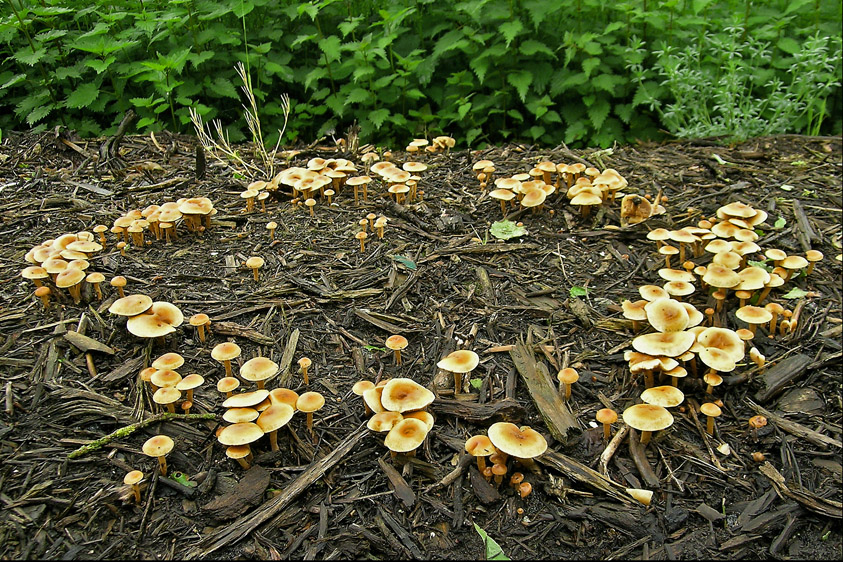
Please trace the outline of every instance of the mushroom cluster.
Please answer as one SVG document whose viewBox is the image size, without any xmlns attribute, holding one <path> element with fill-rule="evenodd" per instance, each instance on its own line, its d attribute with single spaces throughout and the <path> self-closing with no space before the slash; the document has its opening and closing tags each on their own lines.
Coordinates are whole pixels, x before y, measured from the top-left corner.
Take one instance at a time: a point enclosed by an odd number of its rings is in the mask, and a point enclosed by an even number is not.
<svg viewBox="0 0 843 562">
<path fill-rule="evenodd" d="M 546 451 L 548 444 L 542 435 L 528 426 L 519 427 L 510 422 L 497 422 L 490 426 L 486 435 L 479 434 L 469 437 L 465 445 L 466 452 L 476 458 L 478 470 L 489 482 L 494 478 L 496 486 L 500 486 L 509 470 L 506 463 L 511 459 L 531 471 L 538 471 L 533 459 Z M 532 492 L 532 486 L 520 472 L 513 472 L 510 483 L 523 499 Z M 486 458 L 489 458 L 490 465 L 486 465 Z"/>
<path fill-rule="evenodd" d="M 137 209 L 132 209 L 115 219 L 110 230 L 125 246 L 130 240 L 135 247 L 144 247 L 152 242 L 143 235 L 148 230 L 158 242 L 163 239 L 168 243 L 176 239 L 178 227 L 183 224 L 187 231 L 193 233 L 201 233 L 211 228 L 211 217 L 217 213 L 212 201 L 206 197 L 196 197 L 192 198 L 179 198 L 176 202 L 171 201 L 160 204 L 151 204 L 141 210 Z"/>
<path fill-rule="evenodd" d="M 108 311 L 118 316 L 126 317 L 126 326 L 128 331 L 137 337 L 154 339 L 163 345 L 165 336 L 174 332 L 184 321 L 184 317 L 180 309 L 174 304 L 164 301 L 153 301 L 149 296 L 139 293 L 125 296 L 116 300 L 109 306 Z"/>
</svg>

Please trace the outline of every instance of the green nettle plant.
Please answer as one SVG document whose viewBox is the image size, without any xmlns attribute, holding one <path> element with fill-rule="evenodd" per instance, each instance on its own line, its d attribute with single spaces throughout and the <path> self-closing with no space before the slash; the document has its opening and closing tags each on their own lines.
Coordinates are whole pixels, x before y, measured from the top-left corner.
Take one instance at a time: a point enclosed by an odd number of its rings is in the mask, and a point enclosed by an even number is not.
<svg viewBox="0 0 843 562">
<path fill-rule="evenodd" d="M 682 138 L 725 136 L 733 140 L 744 140 L 750 137 L 799 131 L 816 136 L 829 113 L 827 103 L 834 89 L 839 86 L 841 38 L 812 36 L 800 44 L 792 40 L 781 40 L 777 47 L 791 56 L 775 61 L 770 42 L 755 39 L 739 26 L 724 28 L 722 33 L 704 35 L 699 43 L 680 49 L 667 46 L 654 52 L 658 57 L 654 68 L 672 101 L 666 102 L 658 99 L 643 80 L 647 74 L 640 62 L 630 65 L 636 80 L 642 85 L 637 102 L 647 104 L 659 114 L 664 125 L 675 135 Z M 776 63 L 788 70 L 783 76 L 772 67 Z"/>
</svg>

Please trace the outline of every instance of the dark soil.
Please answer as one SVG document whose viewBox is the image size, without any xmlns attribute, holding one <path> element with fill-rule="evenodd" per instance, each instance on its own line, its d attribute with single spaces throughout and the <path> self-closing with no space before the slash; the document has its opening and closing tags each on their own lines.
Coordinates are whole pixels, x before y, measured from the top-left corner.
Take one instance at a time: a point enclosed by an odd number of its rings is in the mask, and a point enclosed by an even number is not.
<svg viewBox="0 0 843 562">
<path fill-rule="evenodd" d="M 472 522 L 485 529 L 511 558 L 587 559 L 838 559 L 841 554 L 841 139 L 782 136 L 726 146 L 710 141 L 617 147 L 611 153 L 518 146 L 415 157 L 431 166 L 422 176 L 423 201 L 397 206 L 373 186 L 369 200 L 356 205 L 347 189 L 329 206 L 320 202 L 313 217 L 286 197 L 270 199 L 264 212 L 245 213 L 240 193 L 249 181 L 209 158 L 204 180 L 195 179 L 195 141 L 183 136 L 127 137 L 99 156 L 102 140 L 65 142 L 54 135 L 10 135 L 0 145 L 1 240 L 0 373 L 4 410 L 0 415 L 0 556 L 4 559 L 284 559 L 483 558 L 484 546 Z M 605 444 L 593 421 L 596 410 L 611 405 L 618 413 L 639 400 L 644 382 L 631 376 L 623 355 L 634 336 L 618 305 L 644 284 L 663 284 L 656 272 L 664 264 L 645 235 L 651 228 L 692 226 L 734 200 L 769 212 L 758 246 L 802 255 L 811 247 L 826 255 L 814 270 L 773 291 L 771 299 L 799 314 L 795 331 L 771 338 L 762 327 L 752 342 L 768 359 L 765 374 L 746 359 L 712 393 L 725 404 L 712 438 L 693 407 L 710 399 L 701 380 L 689 376 L 681 385 L 687 397 L 671 428 L 656 435 L 634 462 L 639 438 L 632 431 L 608 463 L 609 484 L 580 467 L 596 468 Z M 176 304 L 186 317 L 203 311 L 212 318 L 212 335 L 203 346 L 187 321 L 161 344 L 131 336 L 121 318 L 106 312 L 116 294 L 109 285 L 101 303 L 87 287 L 78 306 L 61 289 L 47 312 L 20 273 L 27 250 L 45 240 L 111 222 L 128 210 L 193 196 L 208 196 L 219 212 L 203 234 L 183 233 L 172 245 L 156 240 L 121 257 L 112 234 L 88 270 L 127 277 L 127 291 Z M 666 196 L 666 214 L 620 230 L 617 203 L 584 220 L 563 196 L 552 196 L 542 212 L 518 212 L 528 234 L 502 242 L 487 233 L 502 211 L 480 188 L 470 165 L 483 158 L 494 161 L 498 177 L 526 171 L 541 160 L 615 168 L 630 181 L 626 192 Z M 327 403 L 315 416 L 313 447 L 299 412 L 279 434 L 280 453 L 271 453 L 264 438 L 254 446 L 256 468 L 244 471 L 214 438 L 224 410 L 214 385 L 224 371 L 209 351 L 226 339 L 241 345 L 241 362 L 259 355 L 290 366 L 266 386 L 321 391 Z M 437 392 L 434 427 L 408 469 L 391 458 L 380 437 L 365 430 L 363 404 L 350 390 L 356 380 L 410 377 Z M 446 486 L 435 485 L 457 466 L 465 439 L 504 418 L 531 427 L 545 435 L 550 446 L 533 471 L 523 470 L 534 491 L 522 500 L 505 482 L 496 492 L 471 467 Z M 208 382 L 195 393 L 193 413 L 215 413 L 218 421 L 159 421 L 70 460 L 72 450 L 160 412 L 138 372 L 168 350 L 186 358 L 181 374 L 200 373 Z M 569 404 L 579 426 L 556 438 L 539 409 L 512 354 L 495 348 L 522 343 L 542 376 L 572 365 L 581 373 Z M 439 359 L 456 348 L 474 349 L 482 360 L 455 403 L 452 377 L 436 368 Z M 182 471 L 196 488 L 156 475 L 157 462 L 141 453 L 142 443 L 157 433 L 175 439 L 168 475 Z M 391 218 L 382 240 L 371 237 L 362 253 L 355 237 L 358 220 L 371 212 Z M 114 354 L 92 351 L 93 377 L 84 354 L 64 337 L 81 326 L 85 335 L 113 348 Z M 130 500 L 122 478 L 131 468 L 145 471 L 141 503 Z M 292 157 L 291 165 L 341 155 L 332 147 L 316 146 Z M 394 332 L 410 340 L 398 367 L 383 341 Z M 758 406 L 770 412 L 768 425 L 752 434 L 747 421 Z M 626 487 L 654 490 L 649 508 L 628 499 Z M 265 259 L 258 283 L 243 263 L 252 254 Z M 736 299 L 730 296 L 722 322 L 737 330 Z M 296 363 L 303 355 L 313 359 L 306 387 Z M 697 293 L 688 299 L 702 310 L 713 303 Z M 273 243 L 264 226 L 270 219 L 280 224 Z M 784 298 L 794 286 L 805 291 L 799 299 Z M 349 452 L 340 459 L 330 453 L 344 444 Z M 587 288 L 587 295 L 571 296 L 572 287 Z M 732 451 L 725 455 L 713 450 L 725 442 Z"/>
</svg>

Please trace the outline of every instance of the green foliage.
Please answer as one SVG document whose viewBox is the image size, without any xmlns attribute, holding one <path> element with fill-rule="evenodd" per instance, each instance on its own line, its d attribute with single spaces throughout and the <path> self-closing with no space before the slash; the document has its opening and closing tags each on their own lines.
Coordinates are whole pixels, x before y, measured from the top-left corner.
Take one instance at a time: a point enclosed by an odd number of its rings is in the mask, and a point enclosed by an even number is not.
<svg viewBox="0 0 843 562">
<path fill-rule="evenodd" d="M 490 228 L 489 231 L 495 238 L 505 240 L 525 235 L 528 231 L 522 226 L 518 226 L 515 222 L 507 220 L 501 220 L 493 223 Z"/>
<path fill-rule="evenodd" d="M 588 294 L 588 290 L 584 287 L 576 286 L 572 286 L 569 291 L 570 297 L 576 297 L 585 296 Z"/>
<path fill-rule="evenodd" d="M 807 0 L 780 0 L 762 3 L 733 0 L 656 1 L 630 0 L 610 5 L 598 0 L 551 2 L 543 0 L 464 0 L 453 4 L 426 0 L 317 0 L 281 2 L 266 0 L 36 0 L 0 0 L 0 55 L 0 129 L 28 126 L 40 131 L 62 123 L 85 135 L 112 134 L 127 109 L 139 113 L 138 132 L 163 129 L 191 131 L 191 109 L 207 123 L 219 119 L 229 142 L 261 138 L 269 150 L 279 142 L 310 141 L 333 132 L 339 135 L 356 119 L 364 142 L 403 143 L 414 137 L 447 133 L 466 146 L 505 142 L 607 147 L 617 142 L 660 137 L 665 129 L 678 136 L 723 134 L 737 138 L 770 132 L 841 133 L 840 4 Z M 238 62 L 244 65 L 267 135 L 255 135 L 240 104 Z M 289 117 L 281 95 L 290 94 Z"/>
<path fill-rule="evenodd" d="M 484 529 L 483 529 L 474 522 L 474 527 L 484 542 L 485 550 L 485 560 L 510 560 L 510 558 L 506 556 L 502 549 L 495 540 L 488 536 Z"/>
</svg>

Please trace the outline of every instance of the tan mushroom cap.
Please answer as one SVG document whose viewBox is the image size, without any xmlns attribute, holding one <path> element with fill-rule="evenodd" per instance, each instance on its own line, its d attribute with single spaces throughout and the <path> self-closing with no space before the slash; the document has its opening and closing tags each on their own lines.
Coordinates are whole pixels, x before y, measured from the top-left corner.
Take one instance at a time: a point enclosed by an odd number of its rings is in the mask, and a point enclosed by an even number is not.
<svg viewBox="0 0 843 562">
<path fill-rule="evenodd" d="M 772 313 L 763 307 L 759 307 L 750 305 L 745 306 L 740 308 L 735 313 L 737 318 L 749 324 L 764 324 L 772 320 Z"/>
<path fill-rule="evenodd" d="M 392 350 L 401 350 L 407 347 L 408 341 L 404 336 L 398 335 L 391 335 L 386 339 L 385 343 L 386 347 Z"/>
<path fill-rule="evenodd" d="M 596 412 L 595 417 L 596 421 L 603 424 L 611 424 L 616 422 L 618 418 L 618 414 L 613 409 L 607 408 L 602 408 Z"/>
<path fill-rule="evenodd" d="M 524 207 L 537 207 L 545 202 L 547 195 L 543 190 L 536 188 L 526 190 L 520 204 Z"/>
<path fill-rule="evenodd" d="M 664 241 L 670 239 L 670 231 L 662 227 L 651 230 L 647 235 L 647 239 L 654 241 Z"/>
<path fill-rule="evenodd" d="M 786 269 L 791 270 L 796 270 L 801 269 L 807 267 L 809 263 L 807 259 L 801 256 L 792 255 L 785 258 L 780 264 L 780 266 Z"/>
<path fill-rule="evenodd" d="M 143 444 L 142 449 L 143 453 L 151 457 L 161 457 L 171 452 L 174 447 L 174 442 L 168 435 L 156 435 L 149 439 Z"/>
<path fill-rule="evenodd" d="M 640 396 L 645 403 L 664 407 L 668 408 L 677 406 L 684 401 L 684 393 L 676 387 L 669 385 L 651 387 L 643 391 Z"/>
<path fill-rule="evenodd" d="M 180 309 L 175 305 L 171 303 L 163 301 L 155 301 L 149 309 L 143 315 L 153 316 L 159 322 L 170 325 L 174 328 L 179 326 L 184 322 L 184 317 Z M 131 322 L 131 317 L 129 322 Z"/>
<path fill-rule="evenodd" d="M 489 426 L 488 433 L 489 439 L 498 450 L 512 456 L 519 458 L 532 458 L 540 455 L 547 450 L 547 442 L 542 435 L 528 426 L 519 427 L 509 422 L 498 422 Z"/>
<path fill-rule="evenodd" d="M 510 201 L 515 197 L 515 193 L 509 189 L 502 187 L 498 188 L 489 192 L 489 196 L 494 199 L 506 201 Z"/>
<path fill-rule="evenodd" d="M 690 320 L 686 309 L 680 302 L 670 298 L 659 298 L 648 303 L 644 308 L 649 323 L 659 332 L 677 332 L 685 329 L 688 325 Z"/>
<path fill-rule="evenodd" d="M 241 350 L 237 344 L 233 342 L 224 342 L 216 345 L 212 350 L 211 355 L 213 359 L 220 362 L 233 359 L 240 356 Z"/>
<path fill-rule="evenodd" d="M 201 375 L 194 373 L 188 375 L 176 384 L 176 388 L 181 391 L 192 390 L 204 384 L 205 380 Z"/>
<path fill-rule="evenodd" d="M 181 375 L 176 371 L 169 369 L 162 369 L 158 370 L 155 370 L 150 377 L 150 382 L 158 387 L 175 387 L 182 379 Z"/>
<path fill-rule="evenodd" d="M 434 400 L 435 396 L 431 391 L 412 380 L 408 378 L 392 378 L 383 388 L 381 399 L 381 404 L 387 410 L 402 413 L 408 411 L 419 410 L 425 408 Z"/>
<path fill-rule="evenodd" d="M 222 405 L 226 408 L 243 407 L 253 407 L 260 403 L 269 396 L 269 391 L 265 389 L 261 389 L 253 391 L 241 393 L 233 395 L 225 400 Z"/>
<path fill-rule="evenodd" d="M 687 302 L 683 302 L 682 304 L 688 314 L 689 319 L 688 328 L 694 327 L 699 325 L 705 318 L 702 312 L 701 312 L 692 304 Z"/>
<path fill-rule="evenodd" d="M 636 301 L 625 300 L 621 303 L 623 314 L 625 318 L 637 321 L 643 321 L 647 319 L 647 315 L 644 308 L 649 301 L 643 299 Z"/>
<path fill-rule="evenodd" d="M 413 418 L 418 419 L 425 423 L 428 433 L 432 428 L 435 421 L 434 416 L 430 413 L 424 410 L 409 412 L 403 414 L 403 418 Z"/>
<path fill-rule="evenodd" d="M 216 387 L 219 392 L 230 392 L 234 390 L 240 386 L 240 382 L 237 378 L 233 377 L 222 377 L 217 383 Z"/>
<path fill-rule="evenodd" d="M 734 271 L 722 265 L 716 264 L 710 264 L 707 268 L 706 272 L 702 279 L 706 283 L 711 286 L 719 288 L 730 288 L 736 286 L 741 280 L 738 274 Z"/>
<path fill-rule="evenodd" d="M 711 417 L 716 417 L 721 415 L 722 411 L 720 407 L 715 404 L 710 402 L 707 402 L 700 405 L 699 410 L 704 415 Z"/>
<path fill-rule="evenodd" d="M 698 353 L 699 359 L 707 366 L 717 371 L 726 372 L 732 372 L 736 367 L 736 361 L 726 352 L 718 348 L 710 347 L 706 347 Z"/>
<path fill-rule="evenodd" d="M 128 331 L 137 337 L 152 338 L 161 337 L 174 332 L 176 327 L 162 320 L 154 314 L 143 313 L 129 318 L 126 325 Z"/>
<path fill-rule="evenodd" d="M 780 249 L 771 248 L 765 251 L 765 256 L 769 259 L 775 261 L 773 262 L 784 260 L 787 256 L 786 252 Z"/>
<path fill-rule="evenodd" d="M 224 421 L 231 423 L 241 423 L 254 421 L 260 414 L 256 409 L 249 407 L 235 407 L 227 409 L 223 416 Z"/>
<path fill-rule="evenodd" d="M 264 431 L 254 422 L 241 422 L 225 427 L 218 436 L 218 441 L 223 445 L 231 446 L 246 445 L 259 439 L 264 435 Z"/>
<path fill-rule="evenodd" d="M 211 200 L 205 197 L 198 197 L 196 198 L 190 198 L 186 199 L 179 204 L 178 210 L 183 214 L 195 214 L 204 215 L 210 213 L 213 208 L 213 204 Z"/>
<path fill-rule="evenodd" d="M 259 427 L 266 433 L 277 430 L 287 424 L 292 417 L 295 411 L 293 407 L 286 403 L 279 403 L 271 405 L 261 413 L 256 422 Z"/>
<path fill-rule="evenodd" d="M 85 274 L 83 270 L 74 268 L 69 268 L 59 272 L 54 282 L 57 288 L 67 288 L 72 287 L 82 282 L 85 278 Z"/>
<path fill-rule="evenodd" d="M 234 460 L 240 459 L 248 457 L 251 453 L 251 448 L 247 445 L 240 445 L 236 446 L 228 446 L 226 449 L 226 456 Z"/>
<path fill-rule="evenodd" d="M 822 252 L 818 250 L 810 250 L 806 251 L 805 256 L 806 260 L 810 263 L 813 262 L 817 262 L 822 260 L 824 256 Z"/>
<path fill-rule="evenodd" d="M 367 425 L 368 429 L 375 432 L 388 432 L 398 423 L 404 419 L 404 417 L 401 413 L 393 411 L 384 411 L 376 414 L 369 418 Z"/>
<path fill-rule="evenodd" d="M 325 403 L 324 395 L 314 391 L 310 391 L 302 394 L 299 397 L 296 404 L 296 408 L 301 411 L 307 413 L 311 413 L 317 411 L 323 407 Z"/>
<path fill-rule="evenodd" d="M 705 251 L 713 254 L 717 254 L 732 251 L 732 246 L 728 241 L 721 239 L 714 239 L 709 242 L 704 248 Z"/>
<path fill-rule="evenodd" d="M 690 349 L 696 339 L 693 333 L 685 331 L 678 331 L 674 332 L 654 333 L 641 335 L 634 338 L 632 342 L 633 348 L 637 351 L 648 355 L 674 357 L 678 356 Z"/>
<path fill-rule="evenodd" d="M 723 378 L 719 374 L 710 372 L 706 374 L 703 378 L 704 382 L 709 385 L 714 386 L 718 386 L 723 383 Z"/>
<path fill-rule="evenodd" d="M 21 271 L 21 276 L 26 279 L 44 279 L 50 276 L 43 267 L 39 266 L 28 266 Z"/>
<path fill-rule="evenodd" d="M 398 453 L 404 453 L 412 451 L 418 448 L 424 440 L 428 432 L 426 424 L 421 420 L 414 418 L 405 418 L 392 427 L 386 437 L 384 443 L 391 451 Z"/>
<path fill-rule="evenodd" d="M 132 485 L 137 484 L 144 479 L 144 473 L 139 470 L 133 470 L 129 472 L 124 476 L 123 483 L 127 485 Z"/>
<path fill-rule="evenodd" d="M 375 386 L 374 388 L 364 391 L 363 396 L 364 401 L 371 411 L 376 414 L 381 412 L 386 411 L 381 402 L 381 398 L 385 384 L 384 386 Z"/>
<path fill-rule="evenodd" d="M 252 256 L 247 259 L 245 263 L 246 267 L 256 269 L 263 267 L 264 263 L 264 259 L 258 256 Z"/>
<path fill-rule="evenodd" d="M 659 276 L 666 281 L 682 281 L 692 283 L 695 281 L 695 277 L 691 272 L 669 268 L 662 268 L 657 271 Z"/>
<path fill-rule="evenodd" d="M 672 296 L 687 296 L 694 293 L 696 291 L 696 287 L 692 283 L 681 281 L 669 281 L 664 284 L 664 288 L 667 293 Z"/>
<path fill-rule="evenodd" d="M 158 370 L 176 370 L 184 364 L 184 358 L 176 352 L 170 352 L 162 355 L 152 362 L 151 366 Z"/>
<path fill-rule="evenodd" d="M 715 348 L 724 352 L 735 362 L 739 361 L 744 357 L 745 349 L 745 345 L 736 332 L 727 328 L 714 327 L 710 327 L 700 331 L 696 338 L 698 342 L 705 348 Z"/>
<path fill-rule="evenodd" d="M 153 395 L 153 400 L 155 403 L 165 405 L 175 403 L 181 396 L 181 392 L 172 386 L 166 386 L 158 388 Z"/>
<path fill-rule="evenodd" d="M 751 266 L 743 269 L 738 273 L 740 280 L 739 284 L 734 287 L 735 290 L 743 290 L 754 291 L 762 288 L 769 282 L 771 277 L 769 273 L 762 268 L 755 266 Z"/>
<path fill-rule="evenodd" d="M 191 316 L 188 321 L 191 326 L 204 326 L 210 322 L 209 316 L 204 313 L 198 313 Z"/>
<path fill-rule="evenodd" d="M 567 384 L 573 384 L 579 380 L 579 375 L 575 368 L 568 367 L 560 370 L 557 375 L 557 378 L 560 383 Z"/>
<path fill-rule="evenodd" d="M 86 276 L 85 281 L 92 284 L 101 283 L 105 281 L 105 277 L 102 273 L 98 272 L 92 272 Z"/>
<path fill-rule="evenodd" d="M 665 289 L 656 285 L 651 285 L 647 284 L 639 287 L 638 291 L 643 300 L 650 301 L 655 300 L 659 298 L 669 298 L 670 296 Z"/>
<path fill-rule="evenodd" d="M 447 371 L 459 373 L 467 373 L 476 368 L 479 363 L 479 356 L 474 352 L 470 350 L 458 350 L 451 353 L 437 363 L 437 367 Z"/>
<path fill-rule="evenodd" d="M 412 161 L 408 161 L 401 166 L 404 171 L 413 173 L 422 172 L 428 169 L 428 166 L 424 163 Z"/>
<path fill-rule="evenodd" d="M 366 391 L 371 389 L 375 387 L 375 384 L 373 382 L 366 380 L 360 380 L 353 385 L 352 390 L 353 393 L 358 396 L 362 396 Z"/>
<path fill-rule="evenodd" d="M 474 457 L 483 456 L 483 457 L 491 455 L 497 452 L 490 439 L 484 435 L 475 435 L 468 439 L 465 444 L 465 450 Z"/>
<path fill-rule="evenodd" d="M 257 356 L 247 361 L 240 367 L 240 375 L 243 379 L 254 382 L 264 381 L 276 375 L 279 370 L 278 364 L 266 357 Z"/>
<path fill-rule="evenodd" d="M 665 429 L 673 424 L 674 418 L 665 407 L 649 404 L 638 404 L 628 407 L 622 414 L 624 422 L 631 427 L 640 431 L 644 431 L 653 432 Z"/>
<path fill-rule="evenodd" d="M 268 397 L 272 405 L 283 404 L 288 405 L 295 410 L 299 396 L 295 391 L 287 388 L 277 388 L 270 391 Z"/>
</svg>

